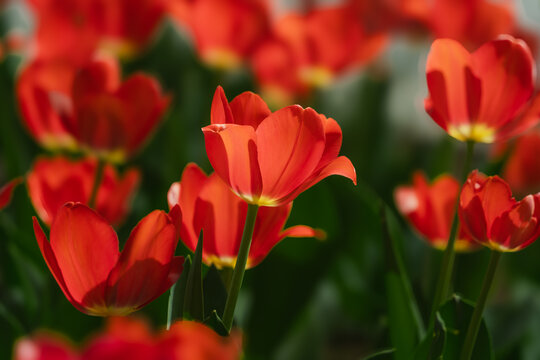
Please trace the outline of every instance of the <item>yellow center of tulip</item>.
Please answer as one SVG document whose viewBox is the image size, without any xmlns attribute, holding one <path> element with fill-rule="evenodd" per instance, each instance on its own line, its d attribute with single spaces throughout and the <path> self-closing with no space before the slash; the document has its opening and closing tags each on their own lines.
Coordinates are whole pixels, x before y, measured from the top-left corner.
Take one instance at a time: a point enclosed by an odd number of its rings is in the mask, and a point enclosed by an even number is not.
<svg viewBox="0 0 540 360">
<path fill-rule="evenodd" d="M 204 62 L 208 64 L 209 66 L 219 70 L 229 70 L 240 67 L 242 63 L 241 58 L 235 53 L 227 49 L 212 49 L 203 53 L 202 55 Z"/>
<path fill-rule="evenodd" d="M 458 239 L 460 238 L 456 239 L 454 244 L 454 248 L 456 252 L 469 252 L 477 248 L 474 244 L 464 239 Z M 446 249 L 447 239 L 437 239 L 432 242 L 433 247 L 439 250 L 443 251 Z"/>
<path fill-rule="evenodd" d="M 105 54 L 109 54 L 113 56 L 117 57 L 122 60 L 128 60 L 134 58 L 137 53 L 137 46 L 132 42 L 120 39 L 110 38 L 106 38 L 100 42 L 99 47 L 100 51 L 104 52 Z"/>
<path fill-rule="evenodd" d="M 97 305 L 92 307 L 86 308 L 86 312 L 88 315 L 99 316 L 109 317 L 110 316 L 125 316 L 137 310 L 136 308 L 130 307 L 110 307 L 99 305 Z"/>
<path fill-rule="evenodd" d="M 324 67 L 320 66 L 308 66 L 310 67 L 305 67 L 300 70 L 300 77 L 303 83 L 304 83 L 311 87 L 317 88 L 321 88 L 326 86 L 330 84 L 333 78 L 332 72 L 328 69 Z"/>
<path fill-rule="evenodd" d="M 486 125 L 487 124 L 480 123 L 478 124 L 464 124 L 456 126 L 449 126 L 448 131 L 449 135 L 461 141 L 471 141 L 485 143 L 493 143 L 495 139 L 495 129 Z"/>
</svg>

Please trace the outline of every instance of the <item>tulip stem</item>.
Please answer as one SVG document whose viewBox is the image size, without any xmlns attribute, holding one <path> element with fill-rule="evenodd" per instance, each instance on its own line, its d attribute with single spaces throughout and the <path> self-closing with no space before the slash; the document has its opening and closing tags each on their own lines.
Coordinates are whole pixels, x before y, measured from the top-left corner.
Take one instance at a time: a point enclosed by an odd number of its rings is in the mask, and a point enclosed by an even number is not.
<svg viewBox="0 0 540 360">
<path fill-rule="evenodd" d="M 458 193 L 454 209 L 454 215 L 447 245 L 442 259 L 441 268 L 436 286 L 436 288 L 428 325 L 428 329 L 432 328 L 435 322 L 436 314 L 440 306 L 447 297 L 449 292 L 455 257 L 455 242 L 459 224 L 458 211 L 460 193 Z M 467 151 L 461 177 L 460 188 L 462 188 L 466 180 L 471 167 L 474 147 L 474 141 L 467 141 Z"/>
<path fill-rule="evenodd" d="M 259 206 L 255 204 L 248 204 L 248 207 L 245 224 L 240 246 L 230 285 L 223 315 L 223 322 L 228 332 L 230 332 L 232 326 L 236 304 L 242 283 L 250 249 L 255 222 Z"/>
<path fill-rule="evenodd" d="M 100 185 L 101 185 L 104 173 L 105 164 L 105 160 L 101 158 L 99 158 L 97 162 L 97 165 L 93 184 L 90 196 L 88 203 L 89 208 L 95 208 L 98 193 Z"/>
<path fill-rule="evenodd" d="M 496 251 L 492 251 L 489 264 L 484 279 L 483 285 L 472 316 L 469 324 L 461 354 L 461 360 L 469 360 L 472 354 L 481 322 L 483 311 L 485 307 L 486 301 L 490 291 L 499 260 L 503 252 Z"/>
</svg>

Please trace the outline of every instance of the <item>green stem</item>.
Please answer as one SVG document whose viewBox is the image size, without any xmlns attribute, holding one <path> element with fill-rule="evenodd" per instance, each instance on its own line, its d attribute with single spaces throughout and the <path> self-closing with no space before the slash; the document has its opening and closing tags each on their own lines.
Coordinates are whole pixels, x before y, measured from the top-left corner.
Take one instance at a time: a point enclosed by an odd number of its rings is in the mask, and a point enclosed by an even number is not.
<svg viewBox="0 0 540 360">
<path fill-rule="evenodd" d="M 459 223 L 458 212 L 457 212 L 459 201 L 459 192 L 456 201 L 453 220 L 447 245 L 445 250 L 437 283 L 428 325 L 430 329 L 434 324 L 437 310 L 447 297 L 449 292 L 455 257 L 455 242 Z M 461 187 L 462 187 L 469 173 L 472 161 L 474 146 L 475 142 L 469 141 L 467 143 L 467 152 L 461 176 Z"/>
<path fill-rule="evenodd" d="M 99 158 L 97 164 L 94 180 L 90 196 L 88 203 L 89 208 L 95 208 L 97 197 L 98 191 L 102 181 L 104 172 L 105 165 L 105 161 L 103 159 Z"/>
<path fill-rule="evenodd" d="M 223 322 L 227 330 L 230 331 L 232 327 L 233 320 L 236 304 L 243 279 L 251 244 L 253 231 L 254 229 L 256 217 L 259 206 L 254 204 L 249 204 L 248 207 L 244 229 L 236 264 L 234 269 L 223 315 Z"/>
<path fill-rule="evenodd" d="M 461 360 L 469 360 L 472 354 L 481 322 L 483 311 L 485 307 L 486 301 L 490 291 L 496 271 L 498 263 L 502 253 L 497 251 L 492 251 L 487 271 L 484 280 L 482 288 L 469 324 L 461 354 Z"/>
</svg>

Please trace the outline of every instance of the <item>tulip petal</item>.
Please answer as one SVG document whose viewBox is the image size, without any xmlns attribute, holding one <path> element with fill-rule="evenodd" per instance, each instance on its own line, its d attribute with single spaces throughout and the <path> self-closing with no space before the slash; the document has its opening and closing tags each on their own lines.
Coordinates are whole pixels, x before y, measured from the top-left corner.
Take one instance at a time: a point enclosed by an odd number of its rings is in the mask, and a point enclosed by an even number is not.
<svg viewBox="0 0 540 360">
<path fill-rule="evenodd" d="M 458 42 L 450 39 L 438 39 L 433 42 L 427 59 L 426 68 L 427 83 L 429 91 L 429 97 L 426 101 L 426 110 L 443 129 L 447 130 L 450 123 L 454 125 L 467 124 L 470 119 L 468 104 L 478 102 L 478 100 L 472 101 L 474 97 L 480 98 L 480 93 L 469 93 L 466 86 L 467 82 L 466 78 L 470 71 L 466 71 L 470 66 L 470 55 L 466 49 Z"/>
<path fill-rule="evenodd" d="M 220 86 L 218 86 L 214 94 L 211 109 L 211 124 L 235 124 L 235 119 L 232 114 L 232 112 L 225 94 L 223 88 Z"/>
<path fill-rule="evenodd" d="M 162 95 L 161 87 L 157 80 L 152 77 L 140 73 L 136 73 L 127 79 L 116 91 L 115 95 L 124 105 L 124 110 L 127 114 L 126 119 L 127 123 L 124 123 L 122 131 L 126 133 L 127 142 L 126 146 L 129 153 L 133 152 L 139 148 L 145 140 L 147 140 L 154 131 L 161 120 L 162 116 L 171 101 L 170 97 Z"/>
<path fill-rule="evenodd" d="M 303 238 L 313 237 L 319 240 L 324 240 L 327 236 L 325 231 L 320 229 L 315 229 L 311 227 L 304 225 L 297 225 L 286 229 L 281 233 L 281 237 L 284 238 L 288 237 Z"/>
<path fill-rule="evenodd" d="M 172 184 L 168 193 L 168 203 L 170 208 L 177 204 L 180 206 L 182 213 L 182 224 L 180 228 L 180 237 L 186 246 L 194 251 L 198 240 L 198 236 L 200 229 L 195 226 L 195 216 L 199 215 L 195 210 L 197 199 L 201 190 L 207 181 L 207 176 L 195 163 L 189 163 L 185 168 L 182 174 L 181 181 Z"/>
<path fill-rule="evenodd" d="M 475 196 L 471 200 L 465 208 L 460 206 L 459 210 L 459 214 L 460 220 L 465 230 L 471 237 L 480 242 L 484 244 L 488 243 L 488 237 L 487 233 L 488 229 L 488 222 L 486 221 L 486 217 L 480 198 Z"/>
<path fill-rule="evenodd" d="M 285 196 L 279 199 L 278 202 L 282 204 L 290 201 L 297 197 L 299 194 L 313 186 L 326 177 L 333 175 L 339 175 L 350 179 L 355 185 L 357 184 L 356 171 L 350 160 L 344 156 L 340 156 L 331 162 L 317 173 L 314 174 L 310 179 L 306 181 L 299 187 Z"/>
<path fill-rule="evenodd" d="M 534 63 L 531 53 L 526 44 L 509 36 L 504 36 L 494 41 L 488 42 L 473 53 L 472 62 L 476 74 L 480 76 L 482 84 L 481 108 L 479 118 L 483 122 L 497 128 L 515 117 L 532 94 L 534 87 L 533 79 Z"/>
<path fill-rule="evenodd" d="M 117 262 L 119 256 L 118 247 L 118 240 L 116 234 L 110 225 L 101 217 L 85 205 L 78 203 L 67 203 L 58 212 L 53 222 L 50 233 L 51 239 L 50 244 L 58 263 L 58 267 L 63 275 L 66 286 L 74 300 L 81 303 L 87 308 L 105 305 L 104 301 L 105 283 L 110 272 Z"/>
<path fill-rule="evenodd" d="M 323 124 L 318 114 L 310 108 L 304 110 L 299 106 L 290 106 L 275 112 L 264 120 L 257 129 L 257 146 L 259 163 L 263 184 L 263 195 L 268 203 L 262 205 L 277 205 L 276 200 L 280 199 L 303 184 L 310 176 L 316 168 L 322 156 L 325 146 L 325 138 Z"/>
<path fill-rule="evenodd" d="M 204 242 L 203 245 L 203 258 L 207 254 L 218 254 L 222 257 L 236 257 L 239 249 L 247 211 L 247 204 L 232 192 L 226 184 L 225 185 L 216 173 L 209 176 L 205 185 L 199 194 L 195 208 L 195 215 L 194 224 L 197 229 L 203 229 Z M 195 250 L 196 242 L 194 247 L 190 248 L 193 252 Z"/>
<path fill-rule="evenodd" d="M 156 210 L 142 219 L 132 231 L 121 254 L 116 266 L 112 271 L 107 282 L 107 304 L 109 308 L 129 308 L 136 309 L 151 301 L 160 295 L 164 285 L 167 281 L 171 268 L 171 263 L 177 243 L 176 228 L 172 220 L 165 212 Z"/>
<path fill-rule="evenodd" d="M 85 312 L 83 305 L 77 301 L 75 301 L 71 295 L 65 282 L 63 277 L 62 272 L 59 267 L 54 253 L 37 219 L 33 216 L 33 227 L 34 231 L 38 244 L 44 259 L 51 273 L 57 282 L 62 291 L 68 300 L 79 310 Z"/>
<path fill-rule="evenodd" d="M 256 129 L 263 120 L 272 113 L 262 98 L 258 95 L 251 92 L 244 92 L 233 99 L 233 100 L 230 104 L 230 108 L 232 112 L 234 120 L 234 123 L 241 125 L 249 125 Z"/>
<path fill-rule="evenodd" d="M 12 195 L 15 188 L 15 187 L 23 181 L 23 177 L 19 177 L 12 180 L 0 188 L 0 210 L 1 210 L 8 205 L 11 200 Z"/>
<path fill-rule="evenodd" d="M 261 173 L 259 169 L 258 154 L 255 131 L 252 126 L 245 126 L 233 124 L 218 124 L 208 126 L 202 129 L 204 133 L 206 149 L 208 157 L 215 171 L 232 189 L 237 194 L 248 202 L 257 201 L 260 196 L 262 187 Z"/>
</svg>

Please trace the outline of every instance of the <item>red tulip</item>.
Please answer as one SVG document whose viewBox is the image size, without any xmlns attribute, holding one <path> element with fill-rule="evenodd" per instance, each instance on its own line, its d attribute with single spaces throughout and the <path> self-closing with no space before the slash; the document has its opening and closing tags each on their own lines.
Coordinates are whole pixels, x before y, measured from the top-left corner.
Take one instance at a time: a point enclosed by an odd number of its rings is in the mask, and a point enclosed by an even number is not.
<svg viewBox="0 0 540 360">
<path fill-rule="evenodd" d="M 341 130 L 336 121 L 319 114 L 309 107 L 305 109 L 297 105 L 289 106 L 272 113 L 261 98 L 254 93 L 246 92 L 238 96 L 229 104 L 222 88 L 218 87 L 214 96 L 211 113 L 211 124 L 203 129 L 208 157 L 216 173 L 236 194 L 249 203 L 264 206 L 278 206 L 290 202 L 299 194 L 329 175 L 342 175 L 356 183 L 355 169 L 349 159 L 343 156 L 338 157 L 342 138 Z"/>
<path fill-rule="evenodd" d="M 105 51 L 120 57 L 130 57 L 146 45 L 166 13 L 168 0 L 140 0 L 136 1 L 122 0 L 93 1 L 83 0 L 30 0 L 29 2 L 37 20 L 35 46 L 36 57 L 48 59 L 61 57 L 70 59 L 78 62 L 86 60 L 98 51 Z"/>
<path fill-rule="evenodd" d="M 135 74 L 121 83 L 119 65 L 111 58 L 102 58 L 93 60 L 80 69 L 71 63 L 62 61 L 46 62 L 38 61 L 25 69 L 19 81 L 18 88 L 19 101 L 23 118 L 30 131 L 40 143 L 49 148 L 71 148 L 78 147 L 113 161 L 123 161 L 137 151 L 158 125 L 169 101 L 168 97 L 164 97 L 156 80 L 144 74 Z"/>
<path fill-rule="evenodd" d="M 509 185 L 503 180 L 497 176 L 488 177 L 476 170 L 469 175 L 460 195 L 459 215 L 464 228 L 477 242 L 494 250 L 504 252 L 511 252 L 521 250 L 535 241 L 540 234 L 540 194 L 528 195 L 522 201 L 517 201 L 513 198 Z"/>
<path fill-rule="evenodd" d="M 64 59 L 58 59 L 47 61 L 41 59 L 32 62 L 23 69 L 17 81 L 16 88 L 17 98 L 23 122 L 30 133 L 42 146 L 51 150 L 76 148 L 76 142 L 72 135 L 67 131 L 62 121 L 63 116 L 72 113 L 71 87 L 77 70 L 76 64 Z"/>
<path fill-rule="evenodd" d="M 82 203 L 67 203 L 58 212 L 51 226 L 50 243 L 34 216 L 34 231 L 42 254 L 49 268 L 68 300 L 81 312 L 98 316 L 125 315 L 141 308 L 156 298 L 171 287 L 179 277 L 183 266 L 183 258 L 173 256 L 178 241 L 176 225 L 181 210 L 177 207 L 173 208 L 169 215 L 162 211 L 154 211 L 141 220 L 131 233 L 122 252 L 118 250 L 119 245 L 116 233 L 106 220 Z"/>
<path fill-rule="evenodd" d="M 86 159 L 78 161 L 73 161 L 61 156 L 53 158 L 41 158 L 36 161 L 27 178 L 28 191 L 32 202 L 41 220 L 50 226 L 60 208 L 67 202 L 75 202 L 88 203 L 90 199 L 92 188 L 94 184 L 97 161 L 93 159 Z M 97 195 L 95 210 L 112 224 L 117 225 L 122 222 L 129 210 L 131 201 L 140 180 L 140 173 L 134 169 L 129 170 L 121 178 L 113 167 L 106 164 Z"/>
<path fill-rule="evenodd" d="M 459 191 L 459 184 L 457 180 L 449 175 L 444 175 L 440 176 L 431 184 L 428 183 L 422 172 L 415 172 L 412 186 L 401 186 L 397 188 L 394 194 L 395 201 L 398 209 L 410 222 L 415 229 L 434 247 L 438 249 L 445 249 L 447 245 L 454 215 L 455 208 Z M 458 251 L 468 251 L 477 249 L 479 246 L 460 226 L 454 247 Z"/>
<path fill-rule="evenodd" d="M 234 194 L 215 172 L 207 177 L 202 170 L 195 164 L 188 164 L 183 173 L 181 181 L 173 183 L 168 193 L 168 201 L 170 209 L 178 203 L 182 211 L 181 239 L 190 250 L 195 251 L 201 229 L 204 237 L 203 246 L 203 261 L 208 265 L 214 265 L 218 268 L 227 267 L 234 267 L 239 249 L 247 212 L 247 204 Z M 252 241 L 247 264 L 248 268 L 255 266 L 263 260 L 274 246 L 286 237 L 316 237 L 321 238 L 325 236 L 324 232 L 301 225 L 282 230 L 292 208 L 292 202 L 278 207 L 261 207 L 258 212 Z"/>
<path fill-rule="evenodd" d="M 426 67 L 429 96 L 425 102 L 425 108 L 435 122 L 452 136 L 461 141 L 472 141 L 489 143 L 516 135 L 535 125 L 539 119 L 539 96 L 535 99 L 531 106 L 528 102 L 533 92 L 535 66 L 529 50 L 525 43 L 508 36 L 503 36 L 498 39 L 487 43 L 471 54 L 456 41 L 447 39 L 435 40 L 429 53 Z"/>
<path fill-rule="evenodd" d="M 59 335 L 46 333 L 41 333 L 30 337 L 26 337 L 18 340 L 15 344 L 13 358 L 15 360 L 75 360 L 79 359 L 71 344 Z"/>
<path fill-rule="evenodd" d="M 306 14 L 291 13 L 283 17 L 275 24 L 272 37 L 260 45 L 253 58 L 253 64 L 256 76 L 265 91 L 282 92 L 286 94 L 293 92 L 298 92 L 292 95 L 301 95 L 313 88 L 326 86 L 337 76 L 350 69 L 366 64 L 380 54 L 386 43 L 387 36 L 382 33 L 368 33 L 347 6 L 335 6 L 311 10 Z"/>
<path fill-rule="evenodd" d="M 175 360 L 232 360 L 241 358 L 241 335 L 235 332 L 228 337 L 222 337 L 206 326 L 197 322 L 181 321 L 174 323 L 168 331 L 153 332 L 146 322 L 135 318 L 125 317 L 111 317 L 107 323 L 106 329 L 97 334 L 79 351 L 74 350 L 72 345 L 65 339 L 53 334 L 42 333 L 21 339 L 15 344 L 14 353 L 14 360 L 143 360 L 152 359 Z"/>
<path fill-rule="evenodd" d="M 518 194 L 524 194 L 540 191 L 540 157 L 537 156 L 540 151 L 540 131 L 536 130 L 525 134 L 517 138 L 512 150 L 504 166 L 502 173 L 503 178 L 507 181 L 513 191 Z"/>
<path fill-rule="evenodd" d="M 265 1 L 257 0 L 199 0 L 185 1 L 171 2 L 171 12 L 174 18 L 181 24 L 187 27 L 194 39 L 195 45 L 203 61 L 212 66 L 226 69 L 238 66 L 251 55 L 254 49 L 267 34 L 269 26 L 269 15 Z M 213 26 L 208 26 L 210 21 Z"/>
<path fill-rule="evenodd" d="M 22 182 L 23 178 L 19 177 L 12 180 L 0 188 L 0 210 L 4 209 L 10 202 L 12 197 L 13 192 L 16 186 Z"/>
</svg>

